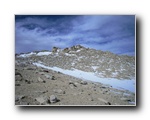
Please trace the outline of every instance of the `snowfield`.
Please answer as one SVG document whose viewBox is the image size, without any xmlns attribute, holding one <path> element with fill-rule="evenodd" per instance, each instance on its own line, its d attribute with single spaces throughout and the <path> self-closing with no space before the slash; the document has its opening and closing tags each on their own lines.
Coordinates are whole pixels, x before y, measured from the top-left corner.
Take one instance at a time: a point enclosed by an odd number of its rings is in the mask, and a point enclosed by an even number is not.
<svg viewBox="0 0 150 120">
<path fill-rule="evenodd" d="M 36 54 L 38 55 L 37 56 L 49 55 L 53 52 L 40 52 Z"/>
<path fill-rule="evenodd" d="M 33 55 L 38 56 L 49 55 L 53 53 L 51 52 L 40 52 L 36 53 L 34 52 L 30 52 L 32 53 L 22 54 L 17 57 L 25 57 L 23 58 L 27 57 L 31 57 Z"/>
<path fill-rule="evenodd" d="M 61 72 L 61 73 L 72 76 L 78 78 L 85 80 L 91 81 L 94 82 L 98 82 L 103 84 L 112 86 L 114 88 L 118 89 L 129 90 L 131 92 L 135 93 L 135 79 L 127 80 L 121 80 L 113 78 L 101 78 L 96 76 L 95 73 L 91 72 L 87 72 L 76 69 L 70 70 L 68 70 L 56 67 L 49 67 L 42 64 L 41 65 L 41 61 L 40 63 L 32 63 L 35 65 L 39 67 L 42 67 L 43 68 L 52 70 Z M 95 66 L 94 67 L 95 69 Z"/>
<path fill-rule="evenodd" d="M 27 54 L 22 54 L 17 57 L 25 57 L 23 58 L 27 57 L 30 57 L 32 55 L 36 55 L 36 53 L 32 52 Z"/>
</svg>

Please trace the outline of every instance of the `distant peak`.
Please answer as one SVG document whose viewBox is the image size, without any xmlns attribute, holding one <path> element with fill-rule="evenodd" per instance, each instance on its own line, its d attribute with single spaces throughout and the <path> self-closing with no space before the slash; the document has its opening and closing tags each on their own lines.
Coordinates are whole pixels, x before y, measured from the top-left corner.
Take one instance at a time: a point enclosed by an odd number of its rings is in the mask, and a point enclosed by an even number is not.
<svg viewBox="0 0 150 120">
<path fill-rule="evenodd" d="M 56 47 L 53 47 L 52 52 L 56 52 L 61 48 Z"/>
<path fill-rule="evenodd" d="M 84 48 L 84 47 L 80 45 L 76 45 L 72 47 L 74 47 L 80 49 L 80 48 Z"/>
<path fill-rule="evenodd" d="M 86 48 L 80 45 L 75 45 L 73 46 L 69 48 L 70 47 L 64 48 L 64 50 L 62 51 L 67 52 L 72 51 L 76 51 L 82 48 Z"/>
</svg>

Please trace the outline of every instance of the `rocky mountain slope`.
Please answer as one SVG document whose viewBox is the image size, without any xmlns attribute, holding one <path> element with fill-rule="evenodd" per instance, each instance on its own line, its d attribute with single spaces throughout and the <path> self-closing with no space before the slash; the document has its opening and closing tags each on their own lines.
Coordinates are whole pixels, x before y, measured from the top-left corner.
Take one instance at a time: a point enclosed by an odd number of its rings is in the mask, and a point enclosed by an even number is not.
<svg viewBox="0 0 150 120">
<path fill-rule="evenodd" d="M 104 52 L 99 50 L 89 49 L 79 45 L 69 48 L 61 49 L 54 47 L 52 51 L 52 52 L 46 52 L 45 50 L 45 54 L 47 53 L 47 55 L 44 55 L 43 53 L 39 52 L 35 52 L 28 54 L 25 56 L 30 56 L 27 58 L 24 56 L 23 59 L 31 59 L 27 61 L 36 62 L 40 61 L 46 65 L 53 67 L 54 66 L 59 67 L 65 69 L 76 69 L 88 72 L 94 72 L 97 76 L 101 77 L 110 78 L 127 79 L 131 79 L 135 77 L 135 58 L 131 56 L 121 56 L 108 52 Z"/>
<path fill-rule="evenodd" d="M 86 81 L 86 76 L 93 74 L 92 79 L 102 78 L 105 79 L 124 81 L 131 81 L 131 79 L 135 79 L 135 58 L 130 56 L 120 56 L 109 52 L 105 52 L 98 50 L 86 48 L 82 46 L 78 45 L 70 48 L 60 49 L 56 47 L 53 48 L 52 51 L 37 51 L 29 53 L 16 55 L 15 66 L 15 104 L 18 105 L 135 105 L 135 92 L 130 91 L 125 89 L 117 89 L 109 85 L 104 84 L 99 82 Z M 77 76 L 72 75 L 73 70 L 78 72 Z M 81 77 L 77 77 L 81 75 Z"/>
</svg>

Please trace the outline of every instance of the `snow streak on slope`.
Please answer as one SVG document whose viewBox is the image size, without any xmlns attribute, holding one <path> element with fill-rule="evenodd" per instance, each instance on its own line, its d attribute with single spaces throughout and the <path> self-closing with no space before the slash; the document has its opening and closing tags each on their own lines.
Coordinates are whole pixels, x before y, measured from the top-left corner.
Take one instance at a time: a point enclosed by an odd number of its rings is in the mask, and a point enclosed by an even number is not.
<svg viewBox="0 0 150 120">
<path fill-rule="evenodd" d="M 17 57 L 25 57 L 23 58 L 27 57 L 31 57 L 29 56 L 34 55 L 37 53 L 32 52 L 31 53 L 23 54 L 22 54 Z"/>
<path fill-rule="evenodd" d="M 25 57 L 23 58 L 27 57 L 31 57 L 33 55 L 38 56 L 49 55 L 53 52 L 37 52 L 39 53 L 30 52 L 32 53 L 22 54 L 17 57 Z"/>
<path fill-rule="evenodd" d="M 110 85 L 114 88 L 119 89 L 123 89 L 128 90 L 134 93 L 135 93 L 135 81 L 134 79 L 130 80 L 120 80 L 113 78 L 103 78 L 97 77 L 94 73 L 90 72 L 85 72 L 77 69 L 69 70 L 64 69 L 56 67 L 49 67 L 44 65 L 40 63 L 32 63 L 35 65 L 39 67 L 40 67 L 56 71 L 58 71 L 67 75 L 73 76 L 77 78 L 83 79 L 84 80 L 88 80 L 93 82 L 97 82 L 105 84 Z"/>
<path fill-rule="evenodd" d="M 40 52 L 36 54 L 38 55 L 37 56 L 49 55 L 53 52 Z"/>
</svg>

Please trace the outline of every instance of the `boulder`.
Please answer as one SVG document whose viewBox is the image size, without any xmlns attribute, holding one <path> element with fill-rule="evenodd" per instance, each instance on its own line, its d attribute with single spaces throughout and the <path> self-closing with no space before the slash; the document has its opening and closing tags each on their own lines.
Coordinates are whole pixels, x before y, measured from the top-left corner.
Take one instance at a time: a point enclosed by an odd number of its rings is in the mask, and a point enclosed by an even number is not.
<svg viewBox="0 0 150 120">
<path fill-rule="evenodd" d="M 15 74 L 15 80 L 18 81 L 22 81 L 23 78 L 22 77 L 21 73 L 17 72 Z"/>
<path fill-rule="evenodd" d="M 22 77 L 19 75 L 15 75 L 15 80 L 18 81 L 22 81 Z"/>
<path fill-rule="evenodd" d="M 46 81 L 39 77 L 38 78 L 38 82 L 45 83 Z"/>
<path fill-rule="evenodd" d="M 64 93 L 66 92 L 61 89 L 57 89 L 53 90 L 55 93 L 62 94 L 66 94 Z"/>
<path fill-rule="evenodd" d="M 22 77 L 21 73 L 17 72 L 15 72 L 15 75 L 18 75 Z"/>
<path fill-rule="evenodd" d="M 43 75 L 48 79 L 52 79 L 52 76 L 51 76 L 47 74 Z"/>
<path fill-rule="evenodd" d="M 51 95 L 49 98 L 49 103 L 54 103 L 58 102 L 58 100 L 56 96 L 55 95 Z"/>
<path fill-rule="evenodd" d="M 76 88 L 77 86 L 75 84 L 71 84 L 68 86 L 72 89 Z"/>
<path fill-rule="evenodd" d="M 73 81 L 69 81 L 69 84 L 73 84 Z"/>
<path fill-rule="evenodd" d="M 44 105 L 46 103 L 46 99 L 43 97 L 39 97 L 35 99 L 35 100 L 39 102 L 39 103 Z"/>
<path fill-rule="evenodd" d="M 51 80 L 56 80 L 55 76 L 53 76 L 52 75 Z"/>
<path fill-rule="evenodd" d="M 77 87 L 77 83 L 75 84 L 74 82 L 70 81 L 69 82 L 69 86 L 72 88 Z"/>
<path fill-rule="evenodd" d="M 26 80 L 24 81 L 28 84 L 31 84 L 31 81 L 30 80 Z"/>
<path fill-rule="evenodd" d="M 87 85 L 87 82 L 85 81 L 81 81 L 80 84 L 85 85 Z"/>
</svg>

